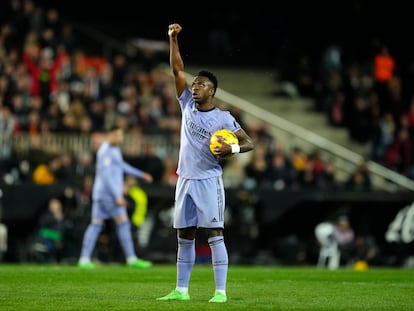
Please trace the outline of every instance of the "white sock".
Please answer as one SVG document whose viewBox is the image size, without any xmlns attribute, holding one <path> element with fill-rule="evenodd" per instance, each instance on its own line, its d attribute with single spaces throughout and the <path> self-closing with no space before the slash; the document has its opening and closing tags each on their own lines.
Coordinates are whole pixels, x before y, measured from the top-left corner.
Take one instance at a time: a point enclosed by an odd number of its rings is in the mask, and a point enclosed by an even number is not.
<svg viewBox="0 0 414 311">
<path fill-rule="evenodd" d="M 83 257 L 79 259 L 79 263 L 82 264 L 83 264 L 87 263 L 91 261 L 90 258 Z"/>
<path fill-rule="evenodd" d="M 131 256 L 127 258 L 127 263 L 130 264 L 136 261 L 137 259 L 137 257 L 135 256 Z"/>
</svg>

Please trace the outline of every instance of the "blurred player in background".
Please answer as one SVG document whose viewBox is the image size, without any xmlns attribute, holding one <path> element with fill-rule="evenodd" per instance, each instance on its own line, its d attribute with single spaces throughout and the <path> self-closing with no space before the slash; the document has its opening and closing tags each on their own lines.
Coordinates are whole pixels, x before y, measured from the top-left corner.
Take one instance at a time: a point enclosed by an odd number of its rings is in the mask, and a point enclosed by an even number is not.
<svg viewBox="0 0 414 311">
<path fill-rule="evenodd" d="M 97 152 L 96 161 L 96 173 L 93 187 L 92 200 L 93 200 L 91 222 L 88 226 L 83 238 L 82 248 L 78 264 L 79 268 L 94 268 L 95 264 L 90 260 L 98 237 L 102 229 L 105 220 L 112 218 L 115 222 L 117 226 L 117 235 L 126 259 L 128 266 L 134 268 L 147 268 L 152 266 L 152 262 L 137 258 L 131 232 L 131 225 L 126 208 L 126 202 L 123 191 L 124 181 L 124 175 L 127 174 L 137 177 L 149 183 L 153 181 L 152 175 L 136 168 L 125 162 L 122 155 L 121 148 L 124 138 L 124 134 L 122 128 L 115 126 L 108 131 L 107 140 L 102 143 Z"/>
<path fill-rule="evenodd" d="M 206 234 L 211 253 L 215 284 L 215 294 L 208 302 L 222 303 L 227 301 L 226 289 L 228 265 L 228 255 L 223 236 L 224 222 L 225 194 L 219 158 L 229 155 L 252 150 L 254 145 L 252 140 L 241 127 L 230 112 L 221 110 L 214 105 L 213 101 L 217 86 L 217 79 L 211 72 L 203 70 L 194 77 L 191 87 L 187 86 L 184 69 L 184 65 L 181 56 L 177 37 L 183 28 L 178 24 L 170 24 L 168 30 L 170 53 L 170 63 L 174 76 L 177 96 L 182 112 L 180 152 L 177 172 L 178 178 L 175 193 L 174 221 L 173 226 L 177 231 L 178 248 L 177 253 L 177 271 L 176 288 L 167 295 L 156 300 L 190 300 L 188 289 L 191 273 L 195 260 L 195 240 L 197 228 L 204 228 Z M 209 148 L 211 133 L 223 128 L 231 130 L 238 138 L 239 144 L 228 145 L 224 144 L 216 150 L 218 157 L 213 155 Z"/>
</svg>

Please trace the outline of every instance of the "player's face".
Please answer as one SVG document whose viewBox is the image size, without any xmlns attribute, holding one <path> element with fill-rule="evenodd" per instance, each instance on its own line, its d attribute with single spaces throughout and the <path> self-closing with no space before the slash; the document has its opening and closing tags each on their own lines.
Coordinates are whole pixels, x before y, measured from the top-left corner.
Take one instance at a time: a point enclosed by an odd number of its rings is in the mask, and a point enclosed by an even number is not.
<svg viewBox="0 0 414 311">
<path fill-rule="evenodd" d="M 118 145 L 118 146 L 122 144 L 124 138 L 124 134 L 122 129 L 118 129 L 110 133 L 110 143 L 113 145 Z"/>
<path fill-rule="evenodd" d="M 213 95 L 214 93 L 213 83 L 206 77 L 200 76 L 196 76 L 193 81 L 193 82 L 191 86 L 192 96 L 194 100 L 196 103 L 200 103 L 204 102 L 207 98 Z"/>
</svg>

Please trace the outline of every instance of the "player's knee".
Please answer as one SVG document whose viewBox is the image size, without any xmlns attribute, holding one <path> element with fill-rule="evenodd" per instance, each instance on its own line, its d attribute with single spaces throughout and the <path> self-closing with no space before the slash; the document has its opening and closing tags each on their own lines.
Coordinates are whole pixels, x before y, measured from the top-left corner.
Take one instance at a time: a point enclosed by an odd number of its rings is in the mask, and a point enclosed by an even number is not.
<svg viewBox="0 0 414 311">
<path fill-rule="evenodd" d="M 131 224 L 129 220 L 124 220 L 124 221 L 117 223 L 118 228 L 125 227 L 127 227 L 129 229 L 131 226 Z"/>
<path fill-rule="evenodd" d="M 92 222 L 90 225 L 94 230 L 99 232 L 101 231 L 103 227 L 103 223 L 97 222 Z"/>
<path fill-rule="evenodd" d="M 191 240 L 195 239 L 196 235 L 196 228 L 194 227 L 189 227 L 191 228 L 178 229 L 178 237 L 189 240 Z"/>
<path fill-rule="evenodd" d="M 125 222 L 129 222 L 129 220 L 127 216 L 128 215 L 123 214 L 123 215 L 118 216 L 114 218 L 114 221 L 117 223 L 115 224 L 120 224 Z"/>
<path fill-rule="evenodd" d="M 223 229 L 221 228 L 206 228 L 206 232 L 207 238 L 209 238 L 219 236 L 223 236 Z"/>
<path fill-rule="evenodd" d="M 102 226 L 104 221 L 101 219 L 94 218 L 91 220 L 91 224 L 97 224 L 99 225 L 100 223 Z"/>
</svg>

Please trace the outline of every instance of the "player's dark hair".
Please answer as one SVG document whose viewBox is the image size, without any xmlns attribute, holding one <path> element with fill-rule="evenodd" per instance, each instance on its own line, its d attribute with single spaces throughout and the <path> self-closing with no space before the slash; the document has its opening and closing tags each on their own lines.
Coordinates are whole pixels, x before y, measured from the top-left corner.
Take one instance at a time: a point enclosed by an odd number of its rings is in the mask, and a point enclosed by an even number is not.
<svg viewBox="0 0 414 311">
<path fill-rule="evenodd" d="M 207 70 L 200 70 L 197 74 L 197 76 L 202 76 L 207 78 L 213 83 L 214 89 L 214 95 L 216 91 L 218 86 L 218 82 L 216 76 L 211 72 Z"/>
<path fill-rule="evenodd" d="M 108 133 L 119 130 L 120 129 L 122 128 L 117 124 L 112 124 L 114 125 L 111 125 L 107 131 Z"/>
</svg>

